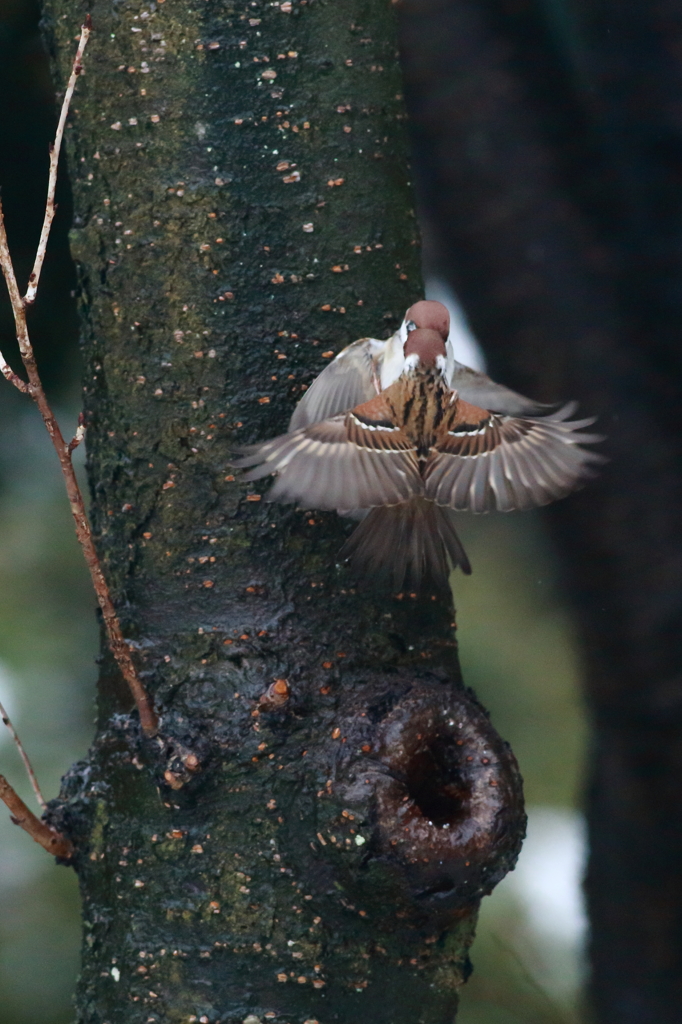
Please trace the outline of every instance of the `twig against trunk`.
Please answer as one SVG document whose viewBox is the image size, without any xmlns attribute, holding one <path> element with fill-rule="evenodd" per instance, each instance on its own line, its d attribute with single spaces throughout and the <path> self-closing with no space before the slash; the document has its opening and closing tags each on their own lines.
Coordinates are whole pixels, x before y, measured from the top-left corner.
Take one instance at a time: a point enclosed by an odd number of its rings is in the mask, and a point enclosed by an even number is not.
<svg viewBox="0 0 682 1024">
<path fill-rule="evenodd" d="M 56 208 L 54 200 L 60 152 L 68 111 L 78 77 L 82 71 L 81 61 L 91 30 L 91 20 L 89 14 L 82 28 L 80 40 L 63 100 L 54 142 L 50 150 L 50 162 L 47 199 L 43 223 L 38 247 L 27 290 L 23 300 L 26 305 L 31 305 L 35 300 L 50 231 Z"/>
<path fill-rule="evenodd" d="M 70 840 L 53 829 L 36 817 L 25 804 L 5 778 L 0 774 L 0 798 L 10 810 L 13 822 L 24 830 L 40 845 L 48 852 L 55 856 L 68 860 L 73 856 L 74 849 Z"/>
<path fill-rule="evenodd" d="M 83 499 L 72 462 L 72 452 L 84 436 L 84 422 L 80 419 L 77 431 L 71 442 L 66 443 L 44 392 L 29 335 L 26 318 L 26 305 L 33 302 L 54 212 L 54 193 L 58 156 L 70 100 L 81 68 L 81 58 L 91 29 L 90 16 L 82 27 L 80 41 L 62 106 L 55 143 L 51 151 L 50 174 L 45 218 L 35 263 L 26 297 L 22 300 L 10 255 L 1 203 L 0 208 L 0 262 L 10 298 L 21 357 L 28 376 L 28 384 L 20 379 L 8 366 L 0 353 L 0 372 L 20 390 L 30 395 L 38 407 L 59 460 L 75 525 L 77 538 L 84 554 L 102 613 L 110 647 L 137 706 L 143 731 L 150 737 L 158 731 L 158 719 L 138 675 L 125 640 L 96 551 Z"/>
<path fill-rule="evenodd" d="M 2 721 L 9 731 L 17 748 L 19 754 L 24 764 L 32 786 L 39 804 L 44 811 L 47 806 L 42 794 L 38 781 L 31 763 L 26 752 L 6 710 L 0 701 L 0 715 Z"/>
</svg>

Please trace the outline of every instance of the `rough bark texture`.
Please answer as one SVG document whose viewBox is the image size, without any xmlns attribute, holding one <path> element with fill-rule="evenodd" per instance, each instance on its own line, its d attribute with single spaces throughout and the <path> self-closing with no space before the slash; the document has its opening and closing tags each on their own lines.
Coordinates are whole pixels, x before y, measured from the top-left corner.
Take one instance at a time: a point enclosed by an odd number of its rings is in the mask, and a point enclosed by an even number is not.
<svg viewBox="0 0 682 1024">
<path fill-rule="evenodd" d="M 95 28 L 68 135 L 76 217 L 71 243 L 82 272 L 89 466 L 98 548 L 147 685 L 162 717 L 159 742 L 144 742 L 109 654 L 103 651 L 97 739 L 87 760 L 71 771 L 53 815 L 77 845 L 85 924 L 84 961 L 76 1004 L 82 1024 L 159 1021 L 281 1022 L 446 1024 L 454 1019 L 479 900 L 514 863 L 524 826 L 520 782 L 513 757 L 459 677 L 450 602 L 359 592 L 336 557 L 348 528 L 333 515 L 270 506 L 229 471 L 229 445 L 281 432 L 302 389 L 340 347 L 364 333 L 387 334 L 420 292 L 419 248 L 408 175 L 403 105 L 392 10 L 384 1 L 264 3 L 97 3 L 91 6 Z M 49 0 L 44 25 L 62 82 L 85 5 Z"/>
<path fill-rule="evenodd" d="M 590 861 L 586 887 L 591 918 L 592 993 L 599 1019 L 607 1024 L 678 1024 L 682 1005 L 682 830 L 677 809 L 682 797 L 682 587 L 682 497 L 680 411 L 680 322 L 682 259 L 682 126 L 679 103 L 682 16 L 679 3 L 611 2 L 578 5 L 500 0 L 406 0 L 402 28 L 405 43 L 408 107 L 412 113 L 424 193 L 453 279 L 496 376 L 538 398 L 579 398 L 584 415 L 597 414 L 611 461 L 596 484 L 548 511 L 573 588 L 587 646 L 587 691 L 594 717 L 594 742 L 589 764 Z"/>
</svg>

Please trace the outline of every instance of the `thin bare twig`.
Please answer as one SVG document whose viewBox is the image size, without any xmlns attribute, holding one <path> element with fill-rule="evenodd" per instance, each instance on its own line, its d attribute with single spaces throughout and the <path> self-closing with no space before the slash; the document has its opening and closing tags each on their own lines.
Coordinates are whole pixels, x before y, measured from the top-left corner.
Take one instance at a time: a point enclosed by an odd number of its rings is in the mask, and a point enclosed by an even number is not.
<svg viewBox="0 0 682 1024">
<path fill-rule="evenodd" d="M 157 716 L 140 680 L 122 631 L 98 557 L 84 503 L 72 462 L 72 452 L 84 435 L 84 421 L 80 418 L 78 429 L 72 442 L 66 443 L 43 389 L 27 327 L 26 308 L 20 294 L 9 249 L 1 203 L 0 204 L 0 263 L 10 298 L 21 357 L 28 376 L 28 384 L 18 389 L 26 391 L 37 405 L 59 460 L 74 521 L 78 541 L 83 551 L 103 617 L 110 648 L 135 701 L 139 713 L 141 726 L 146 735 L 154 736 L 158 729 Z M 83 27 L 71 78 L 75 81 L 83 51 L 91 26 L 89 20 Z M 68 89 L 59 124 L 66 119 Z M 51 221 L 48 217 L 48 231 Z"/>
<path fill-rule="evenodd" d="M 10 733 L 27 772 L 28 776 L 39 804 L 44 811 L 47 806 L 42 794 L 38 781 L 31 763 L 26 752 L 6 710 L 0 701 L 0 717 Z"/>
<path fill-rule="evenodd" d="M 60 151 L 69 108 L 78 77 L 82 71 L 81 61 L 91 30 L 91 15 L 87 15 L 85 24 L 82 26 L 80 40 L 63 100 L 54 142 L 50 150 L 50 161 L 47 198 L 42 228 L 33 268 L 29 278 L 28 288 L 23 300 L 25 305 L 31 305 L 35 300 L 51 227 L 56 209 L 54 200 Z"/>
<path fill-rule="evenodd" d="M 81 412 L 78 418 L 78 423 L 76 432 L 68 445 L 69 452 L 71 453 L 83 442 L 85 435 L 85 418 L 83 413 Z"/>
<path fill-rule="evenodd" d="M 73 855 L 74 849 L 70 840 L 40 820 L 25 804 L 5 778 L 0 774 L 0 798 L 10 810 L 12 821 L 26 832 L 49 853 L 68 861 Z"/>
<path fill-rule="evenodd" d="M 28 393 L 28 386 L 11 368 L 7 363 L 0 351 L 0 371 L 7 380 L 11 383 L 19 390 L 24 393 Z"/>
</svg>

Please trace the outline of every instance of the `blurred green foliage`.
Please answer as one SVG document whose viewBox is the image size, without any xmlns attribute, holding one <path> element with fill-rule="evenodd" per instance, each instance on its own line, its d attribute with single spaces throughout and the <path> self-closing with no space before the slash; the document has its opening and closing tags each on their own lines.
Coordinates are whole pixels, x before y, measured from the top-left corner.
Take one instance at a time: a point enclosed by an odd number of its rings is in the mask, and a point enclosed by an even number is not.
<svg viewBox="0 0 682 1024">
<path fill-rule="evenodd" d="M 97 630 L 90 582 L 77 545 L 58 467 L 42 424 L 29 402 L 0 381 L 0 631 L 0 691 L 34 763 L 46 800 L 57 795 L 60 777 L 87 748 L 92 729 Z M 11 823 L 3 806 L 0 810 L 0 1024 L 64 1024 L 71 1019 L 70 1000 L 77 966 L 80 939 L 77 883 L 73 872 L 56 864 Z M 30 807 L 36 804 L 13 746 L 4 735 L 0 743 L 0 771 L 10 779 Z M 75 420 L 73 410 L 64 420 Z"/>
<path fill-rule="evenodd" d="M 511 743 L 523 774 L 526 799 L 531 818 L 546 808 L 555 808 L 560 822 L 579 827 L 579 819 L 573 810 L 579 802 L 587 728 L 580 693 L 580 657 L 579 646 L 557 577 L 557 566 L 544 531 L 540 512 L 461 518 L 461 534 L 474 568 L 471 578 L 453 577 L 461 660 L 465 682 L 474 688 L 502 736 Z M 586 1017 L 581 1005 L 582 952 L 572 936 L 558 937 L 538 932 L 521 899 L 516 877 L 510 876 L 484 901 L 472 955 L 475 970 L 463 993 L 458 1024 L 572 1024 Z M 551 834 L 544 837 L 549 858 L 566 839 L 563 829 L 551 843 Z M 557 884 L 571 884 L 558 869 Z"/>
<path fill-rule="evenodd" d="M 527 804 L 573 806 L 576 798 L 578 768 L 587 735 L 580 693 L 580 648 L 573 631 L 569 610 L 563 601 L 555 562 L 538 512 L 479 517 L 461 516 L 461 534 L 472 561 L 473 571 L 471 578 L 453 577 L 462 668 L 467 685 L 475 689 L 502 735 L 511 743 L 524 775 Z"/>
</svg>

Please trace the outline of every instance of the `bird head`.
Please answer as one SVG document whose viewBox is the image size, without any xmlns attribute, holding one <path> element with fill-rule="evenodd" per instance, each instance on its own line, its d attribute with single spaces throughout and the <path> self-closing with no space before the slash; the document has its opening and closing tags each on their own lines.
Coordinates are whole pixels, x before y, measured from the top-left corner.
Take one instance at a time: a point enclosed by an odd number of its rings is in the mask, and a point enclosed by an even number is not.
<svg viewBox="0 0 682 1024">
<path fill-rule="evenodd" d="M 445 306 L 435 301 L 422 300 L 412 305 L 407 311 L 400 328 L 386 343 L 381 362 L 380 378 L 382 390 L 395 382 L 405 370 L 413 370 L 419 365 L 436 367 L 446 380 L 452 364 L 452 352 L 448 342 L 449 324 L 449 313 Z M 435 335 L 424 349 L 420 337 L 425 332 L 429 335 Z M 407 347 L 408 341 L 416 332 L 420 336 Z"/>
<path fill-rule="evenodd" d="M 405 365 L 407 369 L 428 368 L 444 372 L 446 364 L 446 347 L 444 339 L 439 331 L 432 329 L 415 328 L 409 332 L 404 347 Z"/>
<path fill-rule="evenodd" d="M 408 336 L 412 331 L 420 329 L 436 331 L 445 343 L 448 339 L 450 324 L 450 318 L 448 310 L 442 303 L 431 300 L 420 300 L 411 306 L 406 312 L 403 323 L 404 335 L 402 340 L 406 341 Z"/>
</svg>

